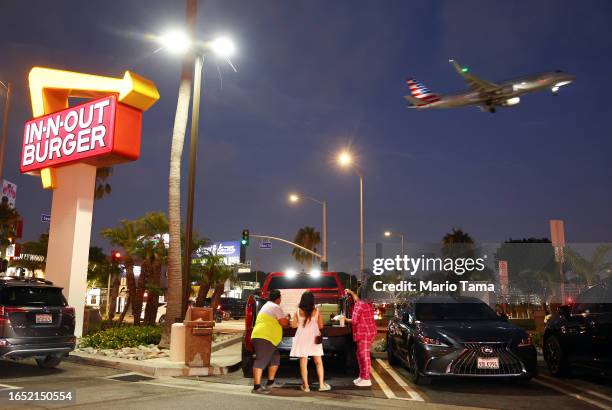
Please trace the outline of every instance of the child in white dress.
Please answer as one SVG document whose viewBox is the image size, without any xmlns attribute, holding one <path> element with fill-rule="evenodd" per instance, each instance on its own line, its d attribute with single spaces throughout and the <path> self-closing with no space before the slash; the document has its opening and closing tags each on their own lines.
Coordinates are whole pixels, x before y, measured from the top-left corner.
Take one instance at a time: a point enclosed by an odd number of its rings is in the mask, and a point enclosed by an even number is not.
<svg viewBox="0 0 612 410">
<path fill-rule="evenodd" d="M 323 351 L 322 343 L 316 343 L 316 339 L 321 335 L 320 331 L 323 327 L 323 321 L 314 303 L 314 296 L 311 291 L 306 291 L 302 295 L 298 310 L 293 314 L 291 326 L 297 329 L 294 337 L 290 357 L 300 357 L 300 371 L 303 382 L 301 390 L 309 393 L 308 374 L 307 367 L 308 361 L 308 357 L 312 357 L 316 366 L 319 383 L 319 391 L 324 391 L 331 390 L 330 386 L 324 382 L 324 370 L 322 361 Z"/>
</svg>

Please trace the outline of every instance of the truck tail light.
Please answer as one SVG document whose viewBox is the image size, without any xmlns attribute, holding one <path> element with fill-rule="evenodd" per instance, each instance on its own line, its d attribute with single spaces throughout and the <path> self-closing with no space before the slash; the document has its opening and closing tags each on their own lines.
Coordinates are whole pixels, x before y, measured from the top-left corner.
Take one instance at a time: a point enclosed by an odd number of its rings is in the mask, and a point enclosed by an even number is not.
<svg viewBox="0 0 612 410">
<path fill-rule="evenodd" d="M 75 311 L 73 307 L 65 307 L 62 309 L 62 313 L 65 314 L 73 315 L 74 317 Z"/>
</svg>

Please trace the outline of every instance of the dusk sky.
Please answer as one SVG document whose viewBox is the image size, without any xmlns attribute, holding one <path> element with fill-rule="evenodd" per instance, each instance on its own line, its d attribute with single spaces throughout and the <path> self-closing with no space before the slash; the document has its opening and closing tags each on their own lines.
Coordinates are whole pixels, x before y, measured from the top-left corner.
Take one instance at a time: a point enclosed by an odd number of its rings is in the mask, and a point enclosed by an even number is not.
<svg viewBox="0 0 612 410">
<path fill-rule="evenodd" d="M 321 229 L 320 207 L 308 201 L 292 207 L 287 203 L 287 192 L 294 191 L 328 201 L 330 269 L 352 271 L 358 269 L 359 219 L 357 175 L 338 169 L 333 160 L 339 149 L 348 145 L 357 153 L 364 176 L 366 240 L 371 250 L 375 242 L 387 242 L 381 234 L 387 229 L 404 232 L 408 242 L 437 242 L 453 227 L 465 229 L 477 242 L 499 242 L 509 238 L 549 236 L 548 219 L 564 219 L 569 242 L 612 242 L 612 136 L 610 132 L 612 88 L 612 4 L 608 1 L 460 1 L 222 1 L 199 1 L 198 38 L 206 40 L 223 33 L 237 42 L 236 74 L 224 62 L 209 58 L 205 65 L 194 225 L 199 233 L 214 240 L 238 240 L 242 229 L 292 239 L 298 228 L 308 224 Z M 129 69 L 156 82 L 162 99 L 144 114 L 141 159 L 114 167 L 111 195 L 95 203 L 91 243 L 110 249 L 99 230 L 117 225 L 119 218 L 136 218 L 149 211 L 167 210 L 169 153 L 180 71 L 180 59 L 161 51 L 144 36 L 184 25 L 185 1 L 46 2 L 21 0 L 3 2 L 0 32 L 0 80 L 14 84 L 4 177 L 18 185 L 17 208 L 25 220 L 25 239 L 34 239 L 49 226 L 40 222 L 40 213 L 50 213 L 51 193 L 42 189 L 39 178 L 18 173 L 23 123 L 32 117 L 27 81 L 28 70 L 35 65 L 120 77 Z M 407 109 L 405 77 L 414 76 L 436 93 L 464 90 L 466 86 L 447 61 L 453 57 L 482 78 L 493 81 L 560 68 L 578 78 L 554 97 L 548 92 L 526 95 L 517 107 L 498 109 L 494 115 L 475 108 L 421 111 Z M 254 239 L 247 255 L 259 270 L 277 270 L 293 264 L 289 247 L 275 243 L 272 251 L 257 251 Z M 188 139 L 184 151 L 184 188 L 187 174 Z"/>
</svg>

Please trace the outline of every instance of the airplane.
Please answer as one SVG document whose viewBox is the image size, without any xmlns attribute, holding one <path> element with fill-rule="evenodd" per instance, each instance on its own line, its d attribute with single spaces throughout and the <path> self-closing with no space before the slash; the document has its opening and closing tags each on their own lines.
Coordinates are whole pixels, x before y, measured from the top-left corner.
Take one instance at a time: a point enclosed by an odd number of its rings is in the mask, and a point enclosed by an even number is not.
<svg viewBox="0 0 612 410">
<path fill-rule="evenodd" d="M 497 83 L 493 83 L 479 78 L 470 72 L 469 68 L 461 65 L 456 61 L 452 59 L 449 61 L 466 82 L 471 91 L 445 95 L 441 95 L 434 93 L 419 81 L 413 78 L 408 78 L 406 82 L 410 89 L 411 95 L 405 97 L 412 105 L 407 108 L 418 109 L 453 108 L 477 105 L 484 112 L 496 113 L 496 107 L 510 107 L 519 104 L 521 96 L 527 93 L 548 89 L 556 96 L 560 88 L 574 81 L 575 77 L 560 70 L 522 77 Z"/>
</svg>

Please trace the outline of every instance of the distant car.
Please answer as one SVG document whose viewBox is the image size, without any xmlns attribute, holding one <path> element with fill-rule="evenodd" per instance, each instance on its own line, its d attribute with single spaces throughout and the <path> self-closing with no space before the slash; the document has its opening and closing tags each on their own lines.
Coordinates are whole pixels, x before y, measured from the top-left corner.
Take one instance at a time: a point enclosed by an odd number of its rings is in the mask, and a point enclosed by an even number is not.
<svg viewBox="0 0 612 410">
<path fill-rule="evenodd" d="M 416 384 L 429 382 L 432 377 L 500 377 L 528 379 L 536 375 L 537 354 L 528 334 L 518 326 L 509 323 L 486 304 L 478 299 L 469 297 L 435 296 L 424 296 L 410 302 L 398 312 L 388 325 L 387 342 L 387 351 L 389 363 L 393 365 L 403 364 L 408 368 L 411 380 Z"/>
<path fill-rule="evenodd" d="M 166 314 L 167 303 L 160 303 L 158 307 L 158 308 L 156 316 L 156 323 L 160 324 L 160 325 L 164 323 Z M 144 301 L 143 306 L 141 313 L 141 320 L 143 320 L 145 316 L 146 302 L 145 303 Z"/>
<path fill-rule="evenodd" d="M 62 293 L 62 289 L 55 286 L 51 282 L 39 279 L 24 279 L 9 277 L 0 277 L 0 358 L 16 359 L 34 358 L 40 367 L 49 368 L 56 367 L 64 357 L 74 350 L 76 339 L 74 335 L 75 321 L 75 308 L 69 307 Z"/>
<path fill-rule="evenodd" d="M 561 376 L 568 373 L 574 366 L 594 369 L 603 373 L 612 374 L 612 278 L 609 278 L 578 295 L 574 304 L 561 306 L 558 313 L 552 316 L 547 322 L 543 340 L 543 355 L 549 371 L 556 376 Z"/>
</svg>

